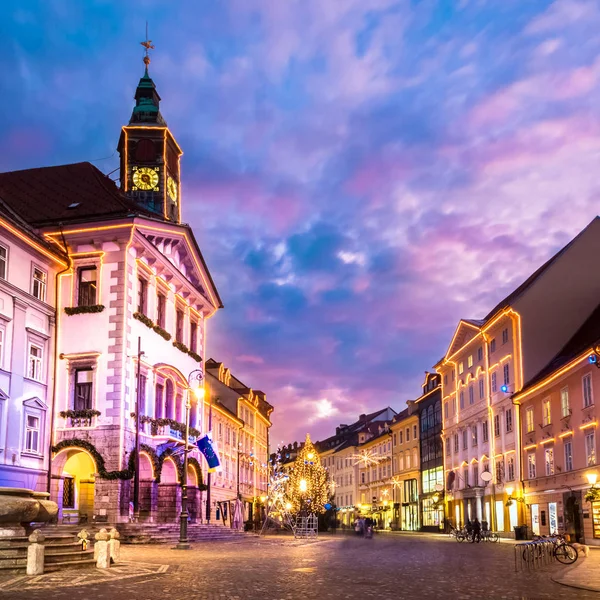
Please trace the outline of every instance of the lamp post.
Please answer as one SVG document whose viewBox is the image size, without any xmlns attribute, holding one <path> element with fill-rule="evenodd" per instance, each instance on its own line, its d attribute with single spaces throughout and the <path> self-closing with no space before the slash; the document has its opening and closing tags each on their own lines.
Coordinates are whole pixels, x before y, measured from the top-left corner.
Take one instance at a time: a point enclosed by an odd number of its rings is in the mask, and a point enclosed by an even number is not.
<svg viewBox="0 0 600 600">
<path fill-rule="evenodd" d="M 187 527 L 189 514 L 187 508 L 187 477 L 189 442 L 189 426 L 191 402 L 190 397 L 192 391 L 198 400 L 204 396 L 203 379 L 204 375 L 202 369 L 198 369 L 191 372 L 188 378 L 188 391 L 186 399 L 184 451 L 183 472 L 181 485 L 182 489 L 180 521 L 180 530 L 179 541 L 175 549 L 186 550 L 190 548 L 187 535 Z"/>
</svg>

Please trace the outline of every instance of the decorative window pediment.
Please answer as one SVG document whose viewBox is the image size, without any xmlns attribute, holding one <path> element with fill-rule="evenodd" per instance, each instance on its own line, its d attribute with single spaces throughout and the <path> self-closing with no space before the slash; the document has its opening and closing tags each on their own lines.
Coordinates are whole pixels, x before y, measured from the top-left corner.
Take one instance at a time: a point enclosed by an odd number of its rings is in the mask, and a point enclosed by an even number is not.
<svg viewBox="0 0 600 600">
<path fill-rule="evenodd" d="M 24 401 L 23 404 L 25 407 L 34 409 L 38 410 L 47 411 L 48 407 L 40 398 L 36 397 L 32 397 Z"/>
</svg>

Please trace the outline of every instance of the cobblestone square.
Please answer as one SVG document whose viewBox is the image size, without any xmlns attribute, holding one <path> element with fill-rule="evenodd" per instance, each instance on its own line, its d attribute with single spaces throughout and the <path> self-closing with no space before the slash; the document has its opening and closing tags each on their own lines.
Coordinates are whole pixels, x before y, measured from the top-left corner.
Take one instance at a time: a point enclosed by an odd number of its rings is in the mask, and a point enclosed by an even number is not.
<svg viewBox="0 0 600 600">
<path fill-rule="evenodd" d="M 11 584 L 15 576 L 5 575 L 0 578 L 0 598 L 29 600 L 68 599 L 155 600 L 167 598 L 173 600 L 269 600 L 377 598 L 383 600 L 402 598 L 469 598 L 528 599 L 597 598 L 597 592 L 572 589 L 551 580 L 563 577 L 573 569 L 584 572 L 584 560 L 591 567 L 600 561 L 594 552 L 588 559 L 580 559 L 575 567 L 554 566 L 531 573 L 514 573 L 514 546 L 510 543 L 459 544 L 449 538 L 436 536 L 380 534 L 371 540 L 347 536 L 323 536 L 312 542 L 297 541 L 287 537 L 248 538 L 238 542 L 212 542 L 194 546 L 191 551 L 179 551 L 163 546 L 122 546 L 123 563 L 100 580 L 90 583 L 93 572 L 86 578 L 87 570 L 65 571 L 49 576 L 46 583 L 38 577 L 35 588 L 29 587 L 25 578 Z M 137 568 L 141 572 L 137 577 L 131 577 Z"/>
</svg>

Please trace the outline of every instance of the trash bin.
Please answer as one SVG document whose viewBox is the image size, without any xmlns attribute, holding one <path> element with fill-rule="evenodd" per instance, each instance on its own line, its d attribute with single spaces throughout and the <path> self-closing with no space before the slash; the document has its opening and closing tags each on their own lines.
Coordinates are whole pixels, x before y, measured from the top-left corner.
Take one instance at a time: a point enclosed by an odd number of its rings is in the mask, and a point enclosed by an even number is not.
<svg viewBox="0 0 600 600">
<path fill-rule="evenodd" d="M 515 540 L 520 541 L 527 540 L 527 532 L 528 526 L 526 525 L 520 525 L 514 527 L 515 536 Z"/>
</svg>

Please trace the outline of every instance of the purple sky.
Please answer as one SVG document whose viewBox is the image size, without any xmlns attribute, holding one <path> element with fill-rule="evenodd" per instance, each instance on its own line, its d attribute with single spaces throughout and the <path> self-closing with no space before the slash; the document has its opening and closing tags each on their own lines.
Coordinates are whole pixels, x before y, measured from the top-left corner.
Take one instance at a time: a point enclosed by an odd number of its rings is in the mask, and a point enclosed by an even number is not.
<svg viewBox="0 0 600 600">
<path fill-rule="evenodd" d="M 445 351 L 459 317 L 478 318 L 596 216 L 600 168 L 600 2 L 592 1 L 484 0 L 207 0 L 124 2 L 32 1 L 7 0 L 0 23 L 0 171 L 89 160 L 107 173 L 118 167 L 115 150 L 121 126 L 130 118 L 135 86 L 143 71 L 141 45 L 147 18 L 155 47 L 150 72 L 162 97 L 161 111 L 185 152 L 182 164 L 184 218 L 192 224 L 226 307 L 209 322 L 210 355 L 224 362 L 245 384 L 264 391 L 275 406 L 273 441 L 302 439 L 308 430 L 315 440 L 329 434 L 337 423 L 354 421 L 359 413 L 389 405 L 398 410 L 418 394 L 423 375 Z"/>
</svg>

